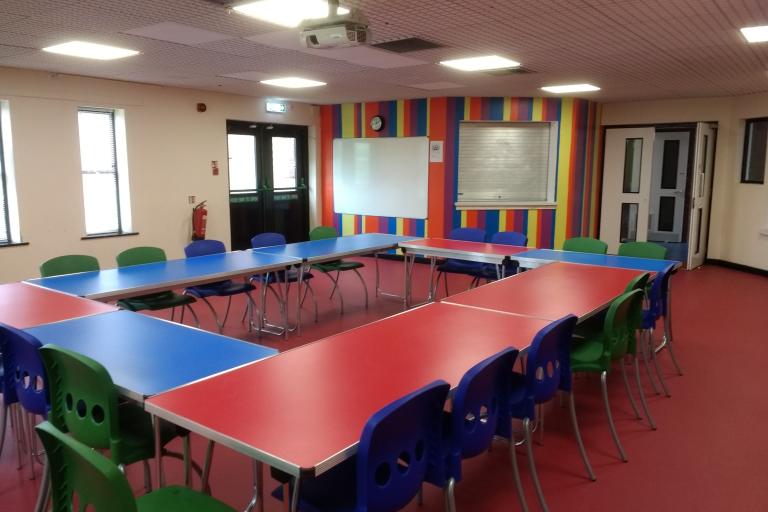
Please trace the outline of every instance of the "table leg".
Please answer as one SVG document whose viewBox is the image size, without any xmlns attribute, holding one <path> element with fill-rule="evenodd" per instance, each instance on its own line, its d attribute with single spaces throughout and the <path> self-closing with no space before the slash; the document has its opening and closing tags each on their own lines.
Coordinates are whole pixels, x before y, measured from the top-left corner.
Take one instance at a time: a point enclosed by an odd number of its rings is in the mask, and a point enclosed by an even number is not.
<svg viewBox="0 0 768 512">
<path fill-rule="evenodd" d="M 432 302 L 436 296 L 436 292 L 434 282 L 434 277 L 436 265 L 436 260 L 434 257 L 430 257 L 429 286 L 429 290 L 427 300 L 427 302 Z"/>
<path fill-rule="evenodd" d="M 293 488 L 291 496 L 290 507 L 290 512 L 298 512 L 298 507 L 300 487 L 300 476 L 296 475 L 293 479 Z"/>
<path fill-rule="evenodd" d="M 404 273 L 404 285 L 403 302 L 404 310 L 407 310 L 409 308 L 410 300 L 410 287 L 409 264 L 408 265 L 409 254 L 403 249 Z"/>
<path fill-rule="evenodd" d="M 153 415 L 152 418 L 154 433 L 155 456 L 156 466 L 156 489 L 159 489 L 165 486 L 162 464 L 162 452 L 161 429 L 161 424 L 162 420 L 158 417 Z"/>
<path fill-rule="evenodd" d="M 378 259 L 379 253 L 377 252 L 374 253 L 375 264 L 375 268 L 376 272 L 375 277 L 375 297 L 379 297 L 380 287 L 380 278 L 379 261 L 379 257 Z"/>
<path fill-rule="evenodd" d="M 259 512 L 264 512 L 263 480 L 263 463 L 254 459 L 253 462 L 253 480 L 254 494 L 245 511 L 246 512 L 251 512 L 255 510 Z"/>
</svg>

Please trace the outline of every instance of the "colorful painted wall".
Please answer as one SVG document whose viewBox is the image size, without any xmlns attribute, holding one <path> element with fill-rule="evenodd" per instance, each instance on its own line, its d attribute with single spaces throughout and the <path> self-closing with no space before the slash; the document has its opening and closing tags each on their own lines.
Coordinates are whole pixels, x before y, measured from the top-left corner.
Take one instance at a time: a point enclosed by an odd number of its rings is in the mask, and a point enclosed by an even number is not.
<svg viewBox="0 0 768 512">
<path fill-rule="evenodd" d="M 599 160 L 601 142 L 599 126 L 600 106 L 590 101 L 567 98 L 510 98 L 443 97 L 435 98 L 321 106 L 320 150 L 321 154 L 322 222 L 326 225 L 333 225 L 344 235 L 368 232 L 380 232 L 420 236 L 443 237 L 454 227 L 476 227 L 485 229 L 489 234 L 499 231 L 519 231 L 527 234 L 530 246 L 547 248 L 560 247 L 565 239 L 574 236 L 596 236 L 598 227 L 601 165 Z M 461 120 L 522 121 L 559 121 L 559 138 L 556 193 L 557 207 L 552 209 L 458 210 L 454 207 L 458 180 L 458 129 Z M 444 163 L 429 163 L 428 220 L 363 216 L 334 212 L 333 197 L 332 147 L 334 138 L 367 137 L 404 137 L 427 136 L 432 140 L 444 140 Z M 375 115 L 382 115 L 386 121 L 384 129 L 377 133 L 369 128 L 369 119 Z"/>
</svg>

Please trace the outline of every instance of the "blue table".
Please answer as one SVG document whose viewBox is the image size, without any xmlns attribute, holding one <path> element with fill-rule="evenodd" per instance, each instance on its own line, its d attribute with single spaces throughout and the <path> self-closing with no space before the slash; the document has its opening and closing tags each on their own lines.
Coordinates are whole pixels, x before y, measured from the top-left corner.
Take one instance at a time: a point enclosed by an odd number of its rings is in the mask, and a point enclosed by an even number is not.
<svg viewBox="0 0 768 512">
<path fill-rule="evenodd" d="M 146 398 L 207 377 L 277 354 L 277 350 L 151 317 L 127 311 L 117 311 L 42 325 L 24 330 L 46 344 L 54 344 L 85 355 L 102 364 L 110 374 L 120 394 L 142 404 Z"/>
<path fill-rule="evenodd" d="M 113 269 L 28 280 L 27 282 L 55 290 L 96 300 L 113 300 L 189 286 L 214 282 L 236 277 L 282 270 L 301 263 L 301 259 L 283 255 L 258 253 L 251 251 L 230 252 Z"/>
<path fill-rule="evenodd" d="M 546 249 L 535 249 L 511 255 L 510 259 L 518 261 L 521 267 L 533 268 L 554 262 L 561 262 L 613 267 L 653 272 L 660 272 L 672 266 L 676 268 L 682 264 L 678 261 L 670 260 L 660 260 L 644 258 L 565 251 Z"/>
</svg>

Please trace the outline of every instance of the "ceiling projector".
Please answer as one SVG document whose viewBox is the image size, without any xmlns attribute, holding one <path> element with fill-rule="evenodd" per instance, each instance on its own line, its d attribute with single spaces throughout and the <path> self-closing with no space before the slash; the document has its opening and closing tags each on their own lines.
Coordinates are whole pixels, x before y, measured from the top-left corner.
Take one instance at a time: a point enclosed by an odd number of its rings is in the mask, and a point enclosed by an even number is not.
<svg viewBox="0 0 768 512">
<path fill-rule="evenodd" d="M 346 15 L 333 14 L 320 20 L 309 20 L 301 26 L 300 41 L 304 47 L 312 49 L 343 48 L 366 44 L 370 38 L 367 19 L 359 10 L 352 8 Z M 332 14 L 338 12 L 338 1 L 329 1 L 329 10 Z"/>
</svg>

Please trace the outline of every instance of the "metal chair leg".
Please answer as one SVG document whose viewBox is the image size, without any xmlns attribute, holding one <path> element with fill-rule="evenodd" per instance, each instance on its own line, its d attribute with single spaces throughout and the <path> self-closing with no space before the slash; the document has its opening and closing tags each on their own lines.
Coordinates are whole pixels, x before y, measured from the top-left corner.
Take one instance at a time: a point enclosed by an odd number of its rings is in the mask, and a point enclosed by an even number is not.
<svg viewBox="0 0 768 512">
<path fill-rule="evenodd" d="M 203 469 L 201 479 L 201 491 L 206 493 L 210 493 L 209 482 L 210 471 L 212 463 L 212 459 L 214 450 L 215 443 L 209 440 L 207 445 Z"/>
<path fill-rule="evenodd" d="M 335 292 L 338 287 L 338 282 L 339 272 L 337 272 L 337 276 L 335 280 L 330 274 L 330 272 L 326 272 L 325 275 L 334 283 L 334 287 L 331 294 L 329 298 L 333 299 L 332 298 Z M 343 296 L 339 288 L 340 310 L 341 314 L 345 313 L 344 312 L 344 305 Z"/>
<path fill-rule="evenodd" d="M 547 506 L 538 476 L 535 463 L 533 451 L 533 445 L 531 427 L 531 422 L 530 418 L 524 418 L 523 423 L 526 447 L 527 451 L 529 468 L 530 468 L 531 476 L 538 499 L 541 507 L 544 512 L 548 512 L 548 506 Z"/>
<path fill-rule="evenodd" d="M 513 477 L 522 511 L 527 512 L 529 511 L 526 500 L 520 477 L 518 463 L 517 465 L 516 444 L 514 436 L 514 425 L 510 425 L 510 442 L 509 447 L 510 457 L 513 473 Z"/>
<path fill-rule="evenodd" d="M 443 280 L 445 293 L 445 297 L 447 297 L 451 294 L 449 294 L 448 279 L 448 274 L 444 272 L 443 273 Z"/>
<path fill-rule="evenodd" d="M 674 349 L 674 345 L 672 335 L 671 325 L 671 321 L 668 313 L 663 316 L 664 322 L 664 335 L 665 347 L 669 352 L 674 366 L 679 376 L 683 376 L 683 372 L 675 354 Z"/>
<path fill-rule="evenodd" d="M 602 392 L 605 409 L 609 424 L 610 431 L 614 442 L 619 452 L 621 460 L 628 463 L 628 459 L 620 442 L 613 419 L 608 399 L 607 378 L 607 372 L 603 371 L 601 374 L 601 382 Z"/>
<path fill-rule="evenodd" d="M 184 480 L 184 485 L 187 487 L 191 487 L 191 467 L 190 463 L 191 459 L 191 444 L 190 435 L 187 435 L 182 438 L 183 454 L 184 470 L 183 468 Z"/>
<path fill-rule="evenodd" d="M 143 465 L 144 481 L 145 492 L 148 493 L 152 492 L 152 486 L 151 471 L 149 463 L 147 459 L 142 460 Z"/>
<path fill-rule="evenodd" d="M 630 388 L 626 372 L 624 359 L 622 358 L 619 362 L 622 378 L 623 384 L 631 405 L 631 407 L 635 415 L 636 419 L 641 420 L 642 418 L 639 412 L 635 401 Z"/>
<path fill-rule="evenodd" d="M 47 457 L 43 467 L 43 476 L 40 485 L 34 511 L 37 512 L 44 512 L 48 502 L 51 484 L 49 467 Z"/>
<path fill-rule="evenodd" d="M 648 352 L 649 349 L 648 344 L 645 340 L 645 337 L 641 337 L 642 342 L 638 347 L 641 354 L 644 366 L 650 383 L 653 390 L 656 395 L 661 394 L 656 384 L 650 369 L 649 357 Z"/>
<path fill-rule="evenodd" d="M 368 309 L 368 292 L 366 283 L 362 276 L 357 269 L 352 269 L 358 277 L 359 278 L 364 290 L 365 302 L 365 308 Z"/>
<path fill-rule="evenodd" d="M 183 322 L 183 315 L 184 309 L 188 309 L 193 318 L 195 323 L 196 328 L 200 328 L 200 321 L 191 305 L 187 304 L 182 310 L 182 324 Z"/>
<path fill-rule="evenodd" d="M 423 500 L 423 484 L 421 484 L 418 491 L 417 496 L 417 503 L 419 506 L 423 506 L 424 501 Z"/>
<path fill-rule="evenodd" d="M 455 478 L 450 478 L 447 485 L 446 484 L 445 492 L 446 508 L 447 512 L 456 512 L 455 497 Z"/>
<path fill-rule="evenodd" d="M 664 393 L 667 397 L 671 397 L 671 394 L 666 384 L 661 367 L 659 362 L 655 351 L 652 346 L 652 331 L 649 331 L 648 337 L 649 341 L 648 344 L 651 357 L 653 363 L 662 389 Z"/>
<path fill-rule="evenodd" d="M 31 413 L 24 412 L 26 427 L 26 433 L 28 437 L 28 447 L 30 480 L 34 480 L 36 477 L 34 469 L 35 455 L 36 445 L 35 441 L 36 437 L 34 430 L 34 417 Z"/>
<path fill-rule="evenodd" d="M 636 354 L 633 358 L 633 364 L 635 372 L 635 376 L 636 384 L 638 388 L 641 402 L 643 408 L 650 427 L 654 430 L 658 429 L 651 414 L 648 406 L 643 388 L 640 377 L 640 372 L 638 360 Z"/>
<path fill-rule="evenodd" d="M 226 325 L 226 321 L 227 321 L 231 306 L 232 301 L 232 297 L 231 294 L 228 298 L 227 304 L 227 308 L 226 308 L 224 317 L 222 321 L 222 325 Z"/>
<path fill-rule="evenodd" d="M 210 302 L 205 297 L 201 297 L 201 299 L 207 306 L 211 312 L 216 324 L 218 329 L 218 333 L 221 334 L 223 331 L 223 324 L 220 322 L 216 311 Z"/>
<path fill-rule="evenodd" d="M 1 460 L 4 445 L 7 427 L 9 412 L 8 410 L 9 406 L 3 402 L 1 410 L 0 429 L 0 458 Z"/>
<path fill-rule="evenodd" d="M 25 449 L 25 436 L 22 422 L 21 421 L 21 406 L 17 403 L 10 406 L 11 420 L 12 428 L 16 441 L 17 465 L 16 469 L 19 470 L 22 468 L 22 456 Z"/>
<path fill-rule="evenodd" d="M 315 320 L 316 324 L 318 321 L 318 305 L 315 292 L 314 291 L 309 282 L 310 281 L 306 281 L 305 284 L 306 287 L 305 296 L 307 291 L 311 294 L 312 301 L 314 306 Z M 303 304 L 303 299 L 302 302 Z"/>
<path fill-rule="evenodd" d="M 568 392 L 569 397 L 568 397 L 570 417 L 575 436 L 581 457 L 587 471 L 590 481 L 596 481 L 596 476 L 589 461 L 585 447 L 581 436 L 576 414 L 575 405 L 575 400 L 573 391 Z"/>
</svg>

